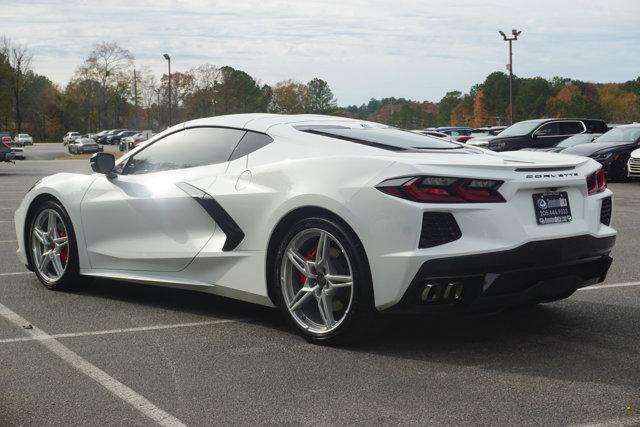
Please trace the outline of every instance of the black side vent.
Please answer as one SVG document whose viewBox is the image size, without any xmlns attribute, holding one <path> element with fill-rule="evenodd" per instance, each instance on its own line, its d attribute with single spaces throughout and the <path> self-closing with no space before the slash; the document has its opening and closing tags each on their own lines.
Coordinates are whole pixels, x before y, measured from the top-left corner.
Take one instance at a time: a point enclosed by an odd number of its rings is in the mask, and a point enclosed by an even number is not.
<svg viewBox="0 0 640 427">
<path fill-rule="evenodd" d="M 605 225 L 609 226 L 611 222 L 612 206 L 612 201 L 611 197 L 607 197 L 602 200 L 602 202 L 600 214 L 600 222 Z"/>
<path fill-rule="evenodd" d="M 451 242 L 461 238 L 462 234 L 460 229 L 454 217 L 451 213 L 439 212 L 424 212 L 423 217 L 422 228 L 419 243 L 419 248 L 427 248 L 436 246 Z"/>
</svg>

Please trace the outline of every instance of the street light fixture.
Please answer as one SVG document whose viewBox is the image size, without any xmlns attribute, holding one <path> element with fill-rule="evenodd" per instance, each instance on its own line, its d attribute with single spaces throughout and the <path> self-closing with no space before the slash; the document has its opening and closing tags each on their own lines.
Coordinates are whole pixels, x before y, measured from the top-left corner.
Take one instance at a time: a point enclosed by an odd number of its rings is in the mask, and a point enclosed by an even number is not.
<svg viewBox="0 0 640 427">
<path fill-rule="evenodd" d="M 164 55 L 163 53 L 164 58 L 168 61 L 168 87 L 169 95 L 168 93 L 169 109 L 169 128 L 172 124 L 172 110 L 171 89 L 171 59 L 169 55 L 165 53 Z"/>
<path fill-rule="evenodd" d="M 512 42 L 517 40 L 522 31 L 519 31 L 515 29 L 512 29 L 512 36 L 507 36 L 503 31 L 499 31 L 499 33 L 503 38 L 504 41 L 508 41 L 509 45 L 509 63 L 507 67 L 509 71 L 509 108 L 510 124 L 513 124 L 513 96 L 512 79 L 513 75 L 512 58 Z"/>
</svg>

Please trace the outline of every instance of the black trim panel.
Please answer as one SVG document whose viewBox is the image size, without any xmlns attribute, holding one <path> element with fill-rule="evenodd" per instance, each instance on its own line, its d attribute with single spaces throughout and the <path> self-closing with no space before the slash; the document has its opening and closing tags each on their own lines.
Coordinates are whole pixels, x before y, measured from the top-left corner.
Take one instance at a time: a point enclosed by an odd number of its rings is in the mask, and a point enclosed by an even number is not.
<svg viewBox="0 0 640 427">
<path fill-rule="evenodd" d="M 488 306 L 501 307 L 533 301 L 543 301 L 556 295 L 573 291 L 578 288 L 604 281 L 612 260 L 609 254 L 616 240 L 615 236 L 597 238 L 590 235 L 581 235 L 573 237 L 529 242 L 511 250 L 485 253 L 481 254 L 433 259 L 425 262 L 418 271 L 399 303 L 389 309 L 400 310 L 410 308 L 431 309 L 432 307 L 420 304 L 419 295 L 425 284 L 433 282 L 461 282 L 465 288 L 459 301 L 448 305 L 463 308 Z"/>
<path fill-rule="evenodd" d="M 220 204 L 209 194 L 190 184 L 182 182 L 176 184 L 179 188 L 192 197 L 195 201 L 199 203 L 205 211 L 209 214 L 216 224 L 220 227 L 227 237 L 222 249 L 224 251 L 230 251 L 236 248 L 244 238 L 245 234 L 239 226 Z"/>
</svg>

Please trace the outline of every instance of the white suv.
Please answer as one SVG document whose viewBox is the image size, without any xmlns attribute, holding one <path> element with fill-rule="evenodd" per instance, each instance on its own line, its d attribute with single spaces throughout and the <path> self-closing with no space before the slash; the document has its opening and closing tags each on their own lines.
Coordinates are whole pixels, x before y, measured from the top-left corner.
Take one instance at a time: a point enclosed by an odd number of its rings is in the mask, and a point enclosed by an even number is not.
<svg viewBox="0 0 640 427">
<path fill-rule="evenodd" d="M 69 132 L 63 136 L 62 140 L 64 145 L 66 145 L 73 141 L 80 138 L 81 136 L 82 135 L 78 132 Z"/>
<path fill-rule="evenodd" d="M 640 178 L 640 149 L 637 149 L 631 152 L 630 157 L 628 161 L 628 178 Z"/>
<path fill-rule="evenodd" d="M 32 137 L 28 134 L 24 133 L 19 133 L 21 134 L 17 134 L 14 140 L 13 144 L 16 146 L 20 146 L 33 145 L 33 141 Z"/>
</svg>

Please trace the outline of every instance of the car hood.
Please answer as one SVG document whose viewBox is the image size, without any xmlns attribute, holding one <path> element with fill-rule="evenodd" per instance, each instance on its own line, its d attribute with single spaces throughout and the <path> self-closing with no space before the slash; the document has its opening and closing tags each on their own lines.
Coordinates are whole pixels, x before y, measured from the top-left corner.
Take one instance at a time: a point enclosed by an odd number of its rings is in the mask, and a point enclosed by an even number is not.
<svg viewBox="0 0 640 427">
<path fill-rule="evenodd" d="M 633 142 L 625 143 L 621 143 L 593 142 L 591 143 L 583 144 L 576 146 L 568 148 L 563 152 L 566 154 L 571 154 L 585 156 L 590 156 L 594 154 L 609 151 L 616 151 L 619 149 L 624 149 L 629 147 L 633 145 Z"/>
</svg>

